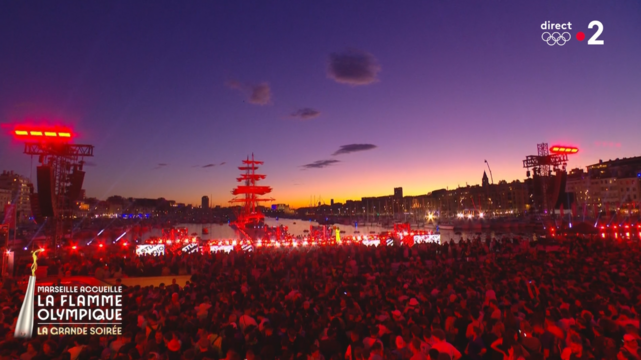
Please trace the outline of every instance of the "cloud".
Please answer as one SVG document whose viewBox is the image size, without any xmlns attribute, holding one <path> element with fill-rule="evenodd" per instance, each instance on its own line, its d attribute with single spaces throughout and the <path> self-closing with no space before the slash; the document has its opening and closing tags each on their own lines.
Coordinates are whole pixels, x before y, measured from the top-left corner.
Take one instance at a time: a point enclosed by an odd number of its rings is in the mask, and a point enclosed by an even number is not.
<svg viewBox="0 0 641 360">
<path fill-rule="evenodd" d="M 156 167 L 152 169 L 159 169 L 168 165 L 169 164 L 163 163 L 158 163 Z"/>
<path fill-rule="evenodd" d="M 271 103 L 271 89 L 267 83 L 260 83 L 262 84 L 255 85 L 251 87 L 251 95 L 249 99 L 250 103 L 258 105 L 266 105 Z"/>
<path fill-rule="evenodd" d="M 329 160 L 319 160 L 309 164 L 302 165 L 301 167 L 304 169 L 313 169 L 324 168 L 335 164 L 341 161 L 337 160 L 331 159 Z"/>
<path fill-rule="evenodd" d="M 230 80 L 226 82 L 226 86 L 227 86 L 232 89 L 242 90 L 244 88 L 243 84 L 238 81 L 234 80 Z"/>
<path fill-rule="evenodd" d="M 232 89 L 242 91 L 245 95 L 249 103 L 257 105 L 266 105 L 271 104 L 271 95 L 272 97 L 271 89 L 268 83 L 265 82 L 257 84 L 244 84 L 236 80 L 230 80 L 226 82 L 226 86 Z"/>
<path fill-rule="evenodd" d="M 332 154 L 333 156 L 352 153 L 354 152 L 371 150 L 377 148 L 377 146 L 372 144 L 347 144 L 349 145 L 344 145 L 340 147 L 337 151 Z"/>
<path fill-rule="evenodd" d="M 208 168 L 213 167 L 216 165 L 214 164 L 208 164 L 201 167 L 204 168 Z"/>
<path fill-rule="evenodd" d="M 218 165 L 225 165 L 226 163 L 227 162 L 222 162 Z"/>
<path fill-rule="evenodd" d="M 301 108 L 290 114 L 291 117 L 298 118 L 302 120 L 307 120 L 312 119 L 319 116 L 320 115 L 320 111 L 310 108 Z"/>
<path fill-rule="evenodd" d="M 328 73 L 328 77 L 338 82 L 354 86 L 365 85 L 378 81 L 377 75 L 381 68 L 376 59 L 373 55 L 364 51 L 354 49 L 350 49 L 343 52 L 330 54 L 329 58 Z"/>
</svg>

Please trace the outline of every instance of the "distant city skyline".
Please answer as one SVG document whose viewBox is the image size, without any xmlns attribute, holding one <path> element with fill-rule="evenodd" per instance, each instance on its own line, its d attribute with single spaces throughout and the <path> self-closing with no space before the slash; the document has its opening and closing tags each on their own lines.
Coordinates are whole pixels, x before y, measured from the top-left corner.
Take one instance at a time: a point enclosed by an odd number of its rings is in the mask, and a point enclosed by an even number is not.
<svg viewBox="0 0 641 360">
<path fill-rule="evenodd" d="M 8 135 L 9 123 L 66 124 L 78 133 L 77 143 L 95 145 L 95 157 L 90 160 L 84 185 L 88 197 L 106 198 L 112 195 L 141 198 L 167 198 L 197 206 L 205 194 L 213 205 L 228 205 L 242 159 L 252 154 L 266 163 L 260 168 L 276 202 L 305 207 L 311 195 L 337 201 L 390 194 L 395 187 L 403 187 L 405 195 L 417 195 L 443 188 L 479 184 L 488 160 L 495 180 L 524 180 L 523 158 L 535 154 L 537 142 L 578 146 L 579 153 L 571 157 L 568 168 L 583 167 L 604 160 L 641 155 L 641 102 L 641 37 L 641 3 L 589 1 L 583 3 L 547 1 L 533 3 L 421 2 L 398 4 L 376 1 L 324 4 L 295 2 L 242 4 L 198 1 L 183 4 L 116 1 L 105 3 L 32 4 L 20 2 L 2 4 L 0 14 L 0 49 L 9 49 L 0 61 L 0 106 L 0 168 L 34 178 L 36 162 L 22 153 L 23 146 Z M 541 23 L 572 23 L 571 40 L 563 46 L 550 46 L 541 39 Z M 604 24 L 604 46 L 586 45 L 593 31 L 586 28 L 593 19 Z M 578 30 L 586 33 L 586 42 L 574 39 Z"/>
<path fill-rule="evenodd" d="M 403 198 L 405 196 L 423 196 L 439 190 L 455 190 L 459 188 L 471 187 L 484 185 L 486 174 L 485 169 L 477 182 L 466 181 L 465 184 L 458 183 L 454 186 L 448 186 L 441 188 L 430 189 L 422 192 L 414 193 L 407 193 L 402 186 L 389 189 L 386 193 L 384 189 L 381 193 L 373 194 L 365 194 L 358 196 L 354 196 L 343 198 L 338 198 L 331 195 L 326 196 L 322 195 L 311 195 L 308 199 L 295 202 L 285 202 L 276 200 L 270 203 L 261 205 L 267 207 L 277 204 L 284 204 L 296 208 L 303 208 L 309 206 L 343 204 L 348 200 L 359 201 L 363 198 L 369 198 L 391 196 Z M 158 199 L 163 198 L 169 201 L 174 201 L 180 204 L 190 205 L 194 207 L 209 208 L 213 208 L 217 206 L 224 207 L 229 207 L 238 206 L 238 204 L 232 204 L 227 201 L 220 203 L 211 203 L 208 195 L 201 196 L 199 201 L 194 202 L 184 201 L 180 201 L 167 196 L 150 196 L 146 197 L 118 194 L 112 194 L 103 198 L 97 198 L 101 201 L 107 200 L 110 197 L 116 197 L 140 199 Z M 582 166 L 569 166 L 567 170 L 569 174 L 574 169 L 579 169 L 585 171 L 587 167 L 596 165 L 601 161 L 605 162 L 613 159 L 599 159 L 599 161 Z M 522 178 L 508 179 L 497 179 L 495 183 L 488 180 L 488 184 L 498 184 L 502 182 L 511 183 L 515 181 L 523 182 L 528 179 L 526 175 Z M 630 159 L 633 157 L 622 157 L 617 159 Z M 14 172 L 11 170 L 3 170 L 7 173 Z M 639 159 L 640 155 L 634 158 Z M 27 176 L 16 174 L 28 178 Z M 89 198 L 96 198 L 92 196 Z"/>
</svg>

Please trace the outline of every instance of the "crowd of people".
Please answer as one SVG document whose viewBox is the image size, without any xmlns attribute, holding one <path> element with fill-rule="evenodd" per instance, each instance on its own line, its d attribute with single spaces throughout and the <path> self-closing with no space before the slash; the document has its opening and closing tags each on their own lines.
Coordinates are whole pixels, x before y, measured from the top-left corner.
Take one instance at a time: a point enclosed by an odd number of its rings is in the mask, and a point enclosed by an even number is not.
<svg viewBox="0 0 641 360">
<path fill-rule="evenodd" d="M 554 248 L 514 239 L 483 241 L 476 239 L 456 243 L 369 247 L 355 245 L 298 249 L 263 249 L 259 251 L 138 258 L 131 256 L 86 255 L 51 264 L 62 275 L 124 276 L 190 274 L 192 279 L 183 286 L 173 282 L 154 287 L 131 286 L 124 289 L 122 336 L 37 336 L 29 340 L 13 339 L 13 327 L 25 293 L 12 281 L 4 281 L 1 297 L 0 360 L 141 360 L 428 360 L 488 359 L 495 360 L 578 359 L 641 359 L 638 310 L 641 300 L 641 248 L 638 242 L 625 242 L 612 239 L 567 238 Z"/>
</svg>

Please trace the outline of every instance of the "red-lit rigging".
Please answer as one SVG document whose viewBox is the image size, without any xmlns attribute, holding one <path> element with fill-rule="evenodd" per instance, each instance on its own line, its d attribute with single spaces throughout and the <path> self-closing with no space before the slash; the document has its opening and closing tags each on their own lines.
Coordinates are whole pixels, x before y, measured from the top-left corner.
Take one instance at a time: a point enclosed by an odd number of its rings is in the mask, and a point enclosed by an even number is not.
<svg viewBox="0 0 641 360">
<path fill-rule="evenodd" d="M 244 165 L 237 168 L 243 172 L 237 180 L 241 184 L 232 190 L 232 194 L 236 196 L 230 203 L 241 203 L 241 208 L 237 215 L 236 220 L 231 224 L 243 233 L 249 227 L 263 227 L 264 216 L 258 207 L 259 202 L 269 202 L 275 200 L 272 198 L 265 198 L 261 197 L 271 192 L 272 188 L 268 186 L 260 186 L 256 183 L 266 178 L 266 175 L 258 174 L 255 171 L 265 162 L 255 160 L 252 153 L 251 160 L 248 156 L 247 159 L 242 161 Z"/>
</svg>

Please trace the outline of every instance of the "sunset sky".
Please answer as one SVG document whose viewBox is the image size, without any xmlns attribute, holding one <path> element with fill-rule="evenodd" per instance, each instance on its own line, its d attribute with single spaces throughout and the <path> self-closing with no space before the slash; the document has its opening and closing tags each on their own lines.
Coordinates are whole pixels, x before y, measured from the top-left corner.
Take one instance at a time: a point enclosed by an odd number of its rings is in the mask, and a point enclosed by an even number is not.
<svg viewBox="0 0 641 360">
<path fill-rule="evenodd" d="M 103 198 L 113 195 L 172 199 L 197 205 L 203 195 L 213 196 L 213 205 L 228 205 L 241 160 L 252 153 L 266 164 L 261 169 L 278 203 L 307 206 L 311 195 L 326 201 L 392 194 L 393 187 L 403 186 L 406 195 L 417 195 L 441 188 L 480 183 L 487 158 L 495 181 L 526 178 L 521 160 L 535 153 L 537 142 L 579 146 L 580 152 L 571 158 L 569 167 L 580 167 L 603 160 L 641 155 L 641 3 L 637 1 L 371 1 L 128 1 L 3 2 L 0 6 L 0 114 L 3 135 L 0 139 L 0 170 L 13 170 L 35 180 L 35 165 L 8 132 L 15 123 L 68 124 L 79 134 L 75 142 L 95 145 L 95 156 L 84 180 L 87 196 Z M 571 40 L 563 46 L 550 46 L 542 41 L 542 22 L 572 23 Z M 593 19 L 603 23 L 602 46 L 587 44 L 597 28 L 587 29 Z M 585 41 L 575 39 L 578 31 L 585 32 Z"/>
</svg>

